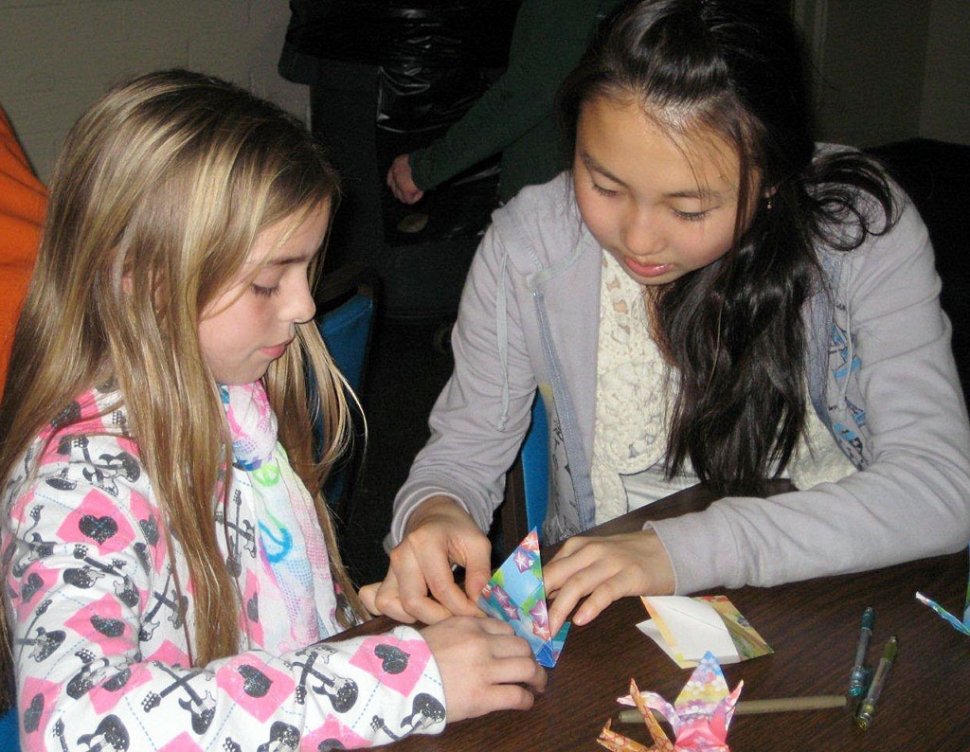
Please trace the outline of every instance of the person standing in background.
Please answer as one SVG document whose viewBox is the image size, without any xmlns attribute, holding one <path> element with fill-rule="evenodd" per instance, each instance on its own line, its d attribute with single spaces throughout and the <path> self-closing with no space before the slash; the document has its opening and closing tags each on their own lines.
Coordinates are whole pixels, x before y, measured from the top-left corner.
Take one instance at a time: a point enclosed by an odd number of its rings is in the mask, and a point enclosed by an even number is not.
<svg viewBox="0 0 970 752">
<path fill-rule="evenodd" d="M 397 156 L 388 171 L 386 181 L 394 196 L 405 204 L 415 204 L 426 192 L 489 156 L 502 152 L 499 198 L 503 203 L 512 198 L 524 185 L 546 183 L 568 165 L 568 157 L 562 150 L 554 108 L 554 96 L 558 87 L 580 59 L 596 26 L 621 0 L 524 0 L 517 15 L 506 72 L 442 137 L 425 148 Z"/>
</svg>

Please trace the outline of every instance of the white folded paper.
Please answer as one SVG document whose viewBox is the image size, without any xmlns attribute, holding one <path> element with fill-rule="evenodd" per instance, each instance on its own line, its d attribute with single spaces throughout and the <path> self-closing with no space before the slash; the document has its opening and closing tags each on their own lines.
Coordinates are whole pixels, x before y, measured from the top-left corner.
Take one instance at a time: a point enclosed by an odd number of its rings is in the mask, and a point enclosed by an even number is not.
<svg viewBox="0 0 970 752">
<path fill-rule="evenodd" d="M 768 646 L 743 618 L 730 601 L 724 596 L 690 597 L 680 596 L 652 596 L 641 598 L 652 618 L 637 625 L 640 630 L 652 639 L 682 668 L 694 667 L 706 653 L 711 652 L 721 664 L 730 664 L 772 652 Z"/>
</svg>

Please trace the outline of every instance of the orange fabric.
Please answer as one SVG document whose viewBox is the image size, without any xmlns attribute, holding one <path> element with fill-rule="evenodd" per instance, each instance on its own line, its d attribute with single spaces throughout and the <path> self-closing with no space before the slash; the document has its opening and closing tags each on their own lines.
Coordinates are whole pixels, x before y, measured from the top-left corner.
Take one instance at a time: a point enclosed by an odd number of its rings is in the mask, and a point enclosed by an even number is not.
<svg viewBox="0 0 970 752">
<path fill-rule="evenodd" d="M 46 189 L 33 173 L 5 114 L 0 107 L 0 395 L 5 382 L 14 329 L 34 266 L 48 194 Z"/>
</svg>

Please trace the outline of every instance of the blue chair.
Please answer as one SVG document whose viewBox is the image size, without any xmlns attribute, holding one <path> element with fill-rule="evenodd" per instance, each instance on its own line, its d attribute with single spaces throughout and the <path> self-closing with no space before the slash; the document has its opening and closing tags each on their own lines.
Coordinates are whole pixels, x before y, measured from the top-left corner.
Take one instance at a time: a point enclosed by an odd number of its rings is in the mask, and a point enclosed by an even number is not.
<svg viewBox="0 0 970 752">
<path fill-rule="evenodd" d="M 541 394 L 537 391 L 531 412 L 532 421 L 524 440 L 518 457 L 507 475 L 505 497 L 500 513 L 504 548 L 510 553 L 533 527 L 538 529 L 541 542 L 541 528 L 546 516 L 549 492 L 548 419 Z"/>
<path fill-rule="evenodd" d="M 324 273 L 315 295 L 318 311 L 317 325 L 333 360 L 355 393 L 359 395 L 366 375 L 367 360 L 376 314 L 379 279 L 373 267 L 354 263 Z M 354 447 L 349 456 L 331 476 L 324 491 L 330 505 L 339 520 L 346 520 L 350 513 L 353 491 L 362 456 L 362 448 Z M 317 426 L 317 441 L 322 440 L 322 426 Z M 356 415 L 355 419 L 360 423 L 363 416 Z"/>
<path fill-rule="evenodd" d="M 18 715 L 15 706 L 0 717 L 0 749 L 4 752 L 20 752 L 19 731 Z"/>
</svg>

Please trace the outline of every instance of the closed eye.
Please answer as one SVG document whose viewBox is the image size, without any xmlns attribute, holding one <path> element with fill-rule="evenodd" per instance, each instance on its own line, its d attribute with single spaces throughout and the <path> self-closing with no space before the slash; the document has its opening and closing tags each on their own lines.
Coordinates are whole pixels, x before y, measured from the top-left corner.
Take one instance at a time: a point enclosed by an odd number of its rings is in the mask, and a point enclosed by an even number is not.
<svg viewBox="0 0 970 752">
<path fill-rule="evenodd" d="M 681 219 L 690 222 L 695 222 L 703 220 L 710 211 L 706 210 L 697 212 L 687 212 L 675 209 L 673 209 L 674 214 Z"/>
<path fill-rule="evenodd" d="M 606 188 L 598 184 L 594 181 L 591 181 L 591 185 L 595 192 L 605 197 L 614 197 L 619 195 L 619 191 Z"/>
<path fill-rule="evenodd" d="M 269 298 L 278 293 L 280 289 L 279 285 L 276 285 L 269 287 L 253 284 L 252 289 L 257 296 Z"/>
</svg>

